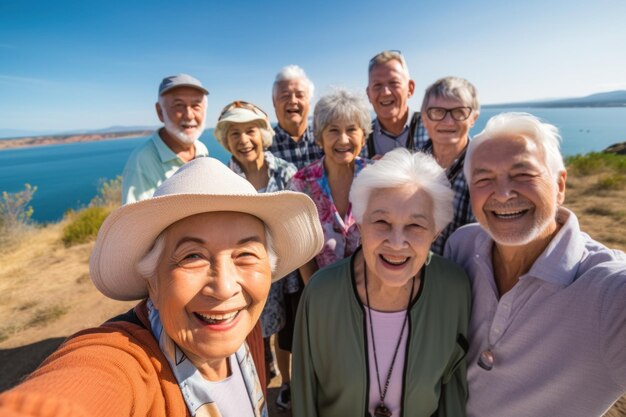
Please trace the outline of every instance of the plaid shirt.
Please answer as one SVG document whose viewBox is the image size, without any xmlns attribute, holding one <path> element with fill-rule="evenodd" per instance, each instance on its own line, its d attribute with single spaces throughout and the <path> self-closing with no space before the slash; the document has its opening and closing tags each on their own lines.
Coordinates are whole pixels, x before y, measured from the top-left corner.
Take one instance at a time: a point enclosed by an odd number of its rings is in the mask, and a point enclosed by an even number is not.
<svg viewBox="0 0 626 417">
<path fill-rule="evenodd" d="M 319 159 L 323 156 L 323 150 L 319 147 L 315 141 L 311 125 L 309 125 L 300 140 L 296 142 L 287 132 L 278 125 L 274 126 L 275 134 L 272 143 L 268 149 L 272 153 L 276 156 L 294 164 L 299 169 L 300 169 Z"/>
<path fill-rule="evenodd" d="M 446 174 L 450 182 L 451 188 L 454 191 L 453 204 L 454 213 L 452 222 L 446 226 L 431 246 L 431 251 L 442 256 L 445 243 L 448 237 L 458 228 L 466 224 L 476 222 L 471 208 L 468 185 L 463 170 L 465 155 L 467 146 L 450 167 L 446 170 Z M 432 155 L 432 142 L 426 134 L 426 141 L 422 143 L 418 150 Z"/>
<path fill-rule="evenodd" d="M 264 158 L 265 162 L 268 166 L 269 181 L 265 189 L 260 192 L 273 192 L 285 190 L 291 178 L 297 171 L 297 169 L 295 165 L 275 156 L 270 152 L 266 150 L 264 153 Z M 246 178 L 245 174 L 233 156 L 229 161 L 229 168 L 234 172 L 244 178 Z"/>
<path fill-rule="evenodd" d="M 422 120 L 422 116 L 420 114 L 417 126 L 415 130 L 413 138 L 414 138 L 414 144 L 415 150 L 422 150 L 431 142 Z"/>
</svg>

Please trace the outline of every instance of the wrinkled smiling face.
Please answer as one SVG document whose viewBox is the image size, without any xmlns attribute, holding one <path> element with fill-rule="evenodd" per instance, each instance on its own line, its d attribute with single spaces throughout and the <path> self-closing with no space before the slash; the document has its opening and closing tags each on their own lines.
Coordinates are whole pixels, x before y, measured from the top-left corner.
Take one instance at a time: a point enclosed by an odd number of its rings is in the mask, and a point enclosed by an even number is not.
<svg viewBox="0 0 626 417">
<path fill-rule="evenodd" d="M 257 218 L 247 214 L 231 212 L 213 212 L 190 216 L 169 226 L 165 233 L 165 246 L 157 267 L 156 287 L 149 289 L 150 297 L 160 314 L 164 330 L 196 366 L 209 361 L 220 360 L 231 355 L 240 347 L 260 316 L 270 288 L 271 276 L 269 256 L 266 247 L 264 224 Z"/>
<path fill-rule="evenodd" d="M 365 137 L 363 129 L 356 124 L 350 121 L 341 121 L 337 120 L 330 123 L 323 129 L 321 141 L 317 141 L 324 152 L 325 158 L 325 162 L 337 165 L 345 165 L 352 164 L 360 152 L 365 142 Z"/>
<path fill-rule="evenodd" d="M 166 131 L 176 140 L 182 144 L 187 145 L 191 145 L 200 137 L 204 130 L 205 123 L 206 103 L 206 96 L 197 89 L 189 87 L 178 87 L 164 94 L 157 105 L 157 113 L 160 120 L 164 123 Z"/>
<path fill-rule="evenodd" d="M 442 121 L 431 121 L 426 112 L 422 117 L 422 121 L 435 147 L 457 147 L 461 149 L 465 146 L 468 140 L 469 131 L 474 124 L 479 114 L 473 110 L 466 120 L 458 121 L 453 119 L 452 115 L 448 112 Z M 437 107 L 447 109 L 452 109 L 460 107 L 470 107 L 461 100 L 443 97 L 431 97 L 428 101 L 426 109 L 433 107 Z"/>
<path fill-rule="evenodd" d="M 290 133 L 294 126 L 306 126 L 308 122 L 307 119 L 310 106 L 310 98 L 308 84 L 303 80 L 296 79 L 292 80 L 285 80 L 278 83 L 275 94 L 273 98 L 273 102 L 279 125 Z"/>
<path fill-rule="evenodd" d="M 408 99 L 412 96 L 415 86 L 413 80 L 410 80 L 407 75 L 403 70 L 400 62 L 396 60 L 391 60 L 383 64 L 377 64 L 373 66 L 369 74 L 368 85 L 366 90 L 368 98 L 373 107 L 378 118 L 382 120 L 396 118 L 402 118 L 408 111 Z"/>
<path fill-rule="evenodd" d="M 496 242 L 503 245 L 514 246 L 524 245 L 548 236 L 557 229 L 556 214 L 558 206 L 564 201 L 565 179 L 566 175 L 563 171 L 556 179 L 547 166 L 543 149 L 532 140 L 522 137 L 512 137 L 486 141 L 477 148 L 472 155 L 471 164 L 471 178 L 469 185 L 472 208 L 477 220 Z"/>
<path fill-rule="evenodd" d="M 261 131 L 256 122 L 248 122 L 246 123 L 233 123 L 229 128 L 226 134 L 226 138 L 230 152 L 233 156 L 242 166 L 249 163 L 263 161 L 264 156 L 263 151 L 263 144 Z"/>
<path fill-rule="evenodd" d="M 426 191 L 415 186 L 406 186 L 402 187 L 378 189 L 373 190 L 369 198 L 368 204 L 361 223 L 359 227 L 366 266 L 371 274 L 372 278 L 378 280 L 384 285 L 392 287 L 400 287 L 404 285 L 419 272 L 428 257 L 431 245 L 437 234 L 434 221 L 433 210 L 433 201 Z"/>
</svg>

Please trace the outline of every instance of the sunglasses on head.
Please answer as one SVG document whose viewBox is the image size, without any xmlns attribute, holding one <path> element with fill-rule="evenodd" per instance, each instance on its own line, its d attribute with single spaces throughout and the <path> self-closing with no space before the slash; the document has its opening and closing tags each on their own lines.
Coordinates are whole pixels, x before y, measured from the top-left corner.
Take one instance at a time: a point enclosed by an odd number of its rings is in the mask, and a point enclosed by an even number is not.
<svg viewBox="0 0 626 417">
<path fill-rule="evenodd" d="M 257 114 L 262 116 L 266 119 L 268 119 L 268 115 L 261 109 L 255 105 L 251 103 L 244 101 L 236 100 L 224 107 L 219 116 L 218 119 L 221 119 L 226 113 L 232 109 L 237 108 L 241 108 L 249 110 Z"/>
</svg>

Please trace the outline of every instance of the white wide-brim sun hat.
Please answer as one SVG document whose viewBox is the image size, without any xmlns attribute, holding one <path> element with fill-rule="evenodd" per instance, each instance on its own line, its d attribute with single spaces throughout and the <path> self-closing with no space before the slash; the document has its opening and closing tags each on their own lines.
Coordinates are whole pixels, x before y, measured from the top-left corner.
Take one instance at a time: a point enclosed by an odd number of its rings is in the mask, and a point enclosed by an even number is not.
<svg viewBox="0 0 626 417">
<path fill-rule="evenodd" d="M 204 157 L 190 161 L 159 186 L 152 198 L 123 206 L 112 212 L 106 219 L 100 228 L 90 260 L 90 273 L 93 283 L 105 296 L 118 300 L 134 300 L 148 297 L 147 282 L 137 271 L 137 264 L 147 253 L 160 233 L 172 224 L 186 217 L 201 213 L 223 211 L 241 212 L 255 216 L 265 223 L 272 237 L 272 245 L 277 256 L 277 263 L 272 278 L 272 283 L 295 270 L 318 254 L 323 245 L 323 235 L 316 208 L 311 199 L 303 193 L 284 191 L 269 193 L 258 193 L 248 181 L 233 172 L 215 158 Z"/>
</svg>

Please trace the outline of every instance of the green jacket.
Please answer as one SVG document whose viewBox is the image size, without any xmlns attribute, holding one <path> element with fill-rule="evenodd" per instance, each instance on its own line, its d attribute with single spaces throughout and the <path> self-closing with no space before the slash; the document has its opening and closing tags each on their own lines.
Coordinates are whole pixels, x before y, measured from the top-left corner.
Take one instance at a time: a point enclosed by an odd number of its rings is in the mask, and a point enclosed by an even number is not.
<svg viewBox="0 0 626 417">
<path fill-rule="evenodd" d="M 293 349 L 292 405 L 294 417 L 315 416 L 334 417 L 367 416 L 370 377 L 369 372 L 365 310 L 358 297 L 353 272 L 354 255 L 317 272 L 304 290 L 296 318 Z M 418 294 L 410 307 L 408 344 L 404 360 L 402 406 L 402 416 L 464 416 L 467 391 L 465 355 L 467 350 L 467 329 L 470 311 L 470 287 L 466 275 L 456 264 L 434 254 L 425 270 Z"/>
</svg>

